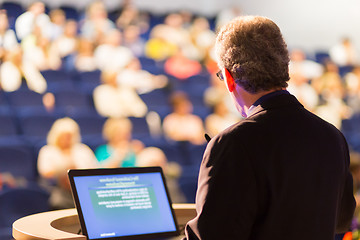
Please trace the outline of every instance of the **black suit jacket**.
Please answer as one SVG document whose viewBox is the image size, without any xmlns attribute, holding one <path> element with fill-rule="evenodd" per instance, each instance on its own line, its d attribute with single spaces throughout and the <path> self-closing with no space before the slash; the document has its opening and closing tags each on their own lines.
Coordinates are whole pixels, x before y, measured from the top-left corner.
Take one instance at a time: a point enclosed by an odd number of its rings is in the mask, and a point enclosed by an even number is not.
<svg viewBox="0 0 360 240">
<path fill-rule="evenodd" d="M 355 206 L 353 195 L 352 177 L 349 171 L 349 156 L 347 143 L 342 134 L 333 126 L 308 111 L 291 94 L 282 94 L 270 98 L 256 107 L 254 113 L 244 120 L 232 126 L 212 139 L 207 146 L 200 169 L 196 202 L 197 217 L 189 222 L 186 227 L 186 238 L 190 240 L 197 239 L 209 240 L 213 239 L 270 240 L 302 240 L 306 239 L 333 240 L 335 232 L 343 232 L 349 229 Z"/>
</svg>

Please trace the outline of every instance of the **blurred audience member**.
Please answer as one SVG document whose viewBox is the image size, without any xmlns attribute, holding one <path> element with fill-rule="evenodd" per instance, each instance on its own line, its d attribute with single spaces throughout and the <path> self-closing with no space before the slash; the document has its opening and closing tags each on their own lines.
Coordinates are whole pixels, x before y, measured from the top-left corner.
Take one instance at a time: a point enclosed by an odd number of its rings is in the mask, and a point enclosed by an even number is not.
<svg viewBox="0 0 360 240">
<path fill-rule="evenodd" d="M 50 19 L 50 23 L 48 26 L 48 30 L 46 30 L 47 36 L 51 41 L 53 41 L 60 37 L 63 34 L 66 21 L 66 18 L 65 13 L 63 10 L 59 9 L 54 9 L 50 11 L 49 15 Z"/>
<path fill-rule="evenodd" d="M 224 84 L 217 78 L 215 74 L 212 74 L 210 79 L 210 83 L 211 85 L 205 90 L 204 95 L 204 101 L 207 106 L 212 107 L 218 103 L 219 101 L 223 101 L 228 111 L 235 115 L 238 115 L 238 112 L 234 106 L 231 97 L 227 92 L 225 84 Z"/>
<path fill-rule="evenodd" d="M 320 77 L 316 78 L 313 79 L 311 83 L 314 88 L 321 97 L 326 100 L 326 99 L 334 97 L 335 98 L 343 98 L 344 96 L 345 91 L 340 74 L 339 73 L 339 69 L 338 67 L 334 62 L 330 61 L 326 61 L 325 64 L 324 72 Z"/>
<path fill-rule="evenodd" d="M 183 92 L 174 92 L 171 97 L 170 102 L 173 109 L 172 113 L 171 113 L 164 118 L 163 124 L 163 128 L 165 136 L 170 140 L 177 141 L 188 141 L 194 144 L 203 144 L 205 139 L 204 138 L 204 128 L 202 120 L 199 116 L 192 114 L 193 107 L 191 102 L 188 98 L 187 94 Z"/>
<path fill-rule="evenodd" d="M 319 102 L 319 98 L 318 94 L 313 87 L 309 84 L 309 79 L 305 77 L 302 73 L 297 71 L 292 71 L 294 72 L 290 72 L 290 79 L 288 83 L 288 88 L 286 89 L 298 99 L 300 103 L 304 105 L 304 107 L 310 111 L 314 111 L 314 109 L 318 106 Z"/>
<path fill-rule="evenodd" d="M 79 45 L 77 54 L 75 57 L 75 66 L 76 70 L 81 72 L 94 71 L 98 69 L 97 66 L 96 60 L 94 54 L 94 43 L 86 38 L 83 38 L 79 40 Z"/>
<path fill-rule="evenodd" d="M 196 47 L 192 44 L 189 32 L 183 25 L 183 20 L 181 15 L 177 13 L 167 15 L 164 22 L 165 23 L 156 25 L 150 32 L 150 38 L 146 46 L 146 52 L 147 56 L 153 58 L 157 60 L 163 60 L 167 58 L 172 56 L 177 53 L 177 49 L 181 48 L 183 53 L 186 58 L 195 59 L 199 59 L 200 54 Z"/>
<path fill-rule="evenodd" d="M 137 57 L 139 57 L 144 56 L 144 52 L 145 42 L 140 36 L 140 29 L 138 26 L 134 25 L 130 25 L 123 30 L 123 46 L 126 47 L 131 50 L 133 54 Z"/>
<path fill-rule="evenodd" d="M 351 41 L 350 38 L 344 37 L 339 43 L 330 48 L 329 53 L 331 60 L 339 66 L 353 66 L 358 64 L 359 62 L 357 50 Z"/>
<path fill-rule="evenodd" d="M 35 29 L 35 27 L 39 27 L 41 30 L 43 35 L 46 36 L 47 32 L 45 32 L 49 30 L 50 23 L 50 19 L 49 17 L 45 12 L 45 4 L 39 1 L 36 1 L 31 4 L 26 12 L 25 12 L 18 17 L 15 22 L 15 27 L 16 33 L 19 39 L 21 40 L 28 36 L 28 35 L 32 34 Z"/>
<path fill-rule="evenodd" d="M 152 37 L 146 42 L 145 47 L 145 55 L 148 57 L 157 61 L 162 61 L 172 56 L 177 52 L 178 48 L 175 44 L 166 41 L 163 34 L 159 34 L 157 35 Z"/>
<path fill-rule="evenodd" d="M 11 52 L 15 50 L 19 47 L 16 37 L 15 32 L 11 29 L 9 27 L 8 17 L 6 11 L 7 10 L 0 10 L 0 63 L 5 61 L 8 60 L 7 55 L 11 55 Z"/>
<path fill-rule="evenodd" d="M 102 167 L 116 168 L 119 167 L 132 167 L 136 166 L 137 155 L 144 147 L 143 143 L 137 140 L 133 140 L 131 135 L 132 129 L 132 124 L 130 120 L 126 118 L 108 118 L 103 127 L 103 137 L 107 143 L 98 147 L 95 151 L 96 157 Z"/>
<path fill-rule="evenodd" d="M 204 61 L 208 58 L 211 53 L 210 52 L 212 49 L 214 45 L 216 36 L 214 32 L 210 28 L 209 22 L 206 18 L 202 17 L 197 17 L 194 21 L 190 28 L 190 35 L 195 46 L 198 49 L 199 53 L 199 59 L 197 60 Z"/>
<path fill-rule="evenodd" d="M 304 78 L 308 81 L 311 81 L 311 79 L 320 77 L 323 73 L 323 66 L 320 64 L 315 62 L 308 59 L 306 59 L 306 55 L 305 54 L 302 50 L 298 49 L 295 49 L 291 51 L 290 58 L 289 69 L 289 73 L 292 74 L 299 76 L 299 75 Z"/>
<path fill-rule="evenodd" d="M 143 167 L 160 166 L 163 170 L 164 175 L 166 179 L 166 185 L 167 185 L 172 202 L 177 203 L 185 203 L 186 199 L 180 188 L 178 184 L 178 180 L 181 175 L 181 166 L 174 162 L 168 162 L 166 156 L 162 150 L 158 148 L 154 147 L 147 147 L 139 153 L 136 163 L 137 167 Z"/>
<path fill-rule="evenodd" d="M 51 45 L 50 39 L 44 35 L 40 27 L 37 26 L 32 33 L 28 35 L 22 40 L 21 45 L 23 50 L 24 56 L 23 54 L 24 61 L 31 62 L 39 71 L 50 70 L 58 70 L 61 66 L 61 59 L 59 53 L 59 49 Z"/>
<path fill-rule="evenodd" d="M 13 32 L 8 26 L 8 19 L 5 11 L 0 11 L 0 47 L 0 64 L 0 81 L 1 87 L 4 91 L 9 92 L 14 91 L 20 88 L 24 76 L 27 84 L 30 89 L 39 93 L 44 93 L 47 87 L 46 81 L 41 74 L 39 70 L 32 61 L 24 57 L 23 56 L 23 52 L 17 42 L 16 37 Z"/>
<path fill-rule="evenodd" d="M 117 80 L 120 85 L 126 87 L 132 88 L 136 90 L 139 94 L 143 94 L 159 88 L 163 88 L 167 85 L 168 81 L 167 77 L 163 75 L 154 75 L 142 69 L 140 61 L 136 58 L 133 58 L 129 64 L 122 70 L 120 72 L 117 76 Z"/>
<path fill-rule="evenodd" d="M 93 97 L 96 110 L 101 115 L 105 117 L 127 117 L 131 116 L 138 117 L 144 117 L 147 112 L 147 107 L 138 95 L 133 88 L 128 87 L 119 85 L 117 81 L 117 72 L 102 72 L 102 79 L 103 83 L 95 88 L 93 93 Z"/>
<path fill-rule="evenodd" d="M 22 54 L 14 32 L 13 30 L 9 29 L 9 25 L 8 18 L 7 14 L 5 10 L 0 10 L 0 80 L 1 88 L 5 91 L 13 91 L 19 88 L 21 84 L 21 72 L 20 70 L 22 58 Z"/>
<path fill-rule="evenodd" d="M 212 114 L 208 115 L 205 120 L 205 128 L 208 134 L 213 137 L 228 127 L 234 124 L 240 120 L 241 118 L 238 116 L 230 112 L 225 104 L 224 99 L 219 99 L 219 100 L 213 107 L 214 110 Z"/>
<path fill-rule="evenodd" d="M 356 202 L 356 207 L 354 215 L 355 220 L 358 226 L 356 227 L 359 228 L 360 218 L 360 155 L 358 152 L 352 151 L 350 153 L 350 170 L 352 174 L 353 178 L 354 191 L 354 195 Z"/>
<path fill-rule="evenodd" d="M 355 66 L 353 70 L 349 73 L 345 75 L 344 80 L 345 78 L 346 88 L 346 95 L 345 97 L 347 105 L 351 108 L 354 113 L 355 114 L 360 112 L 360 66 Z"/>
<path fill-rule="evenodd" d="M 175 55 L 171 57 L 166 60 L 164 65 L 164 69 L 166 73 L 173 76 L 177 78 L 177 79 L 184 80 L 192 76 L 194 76 L 202 72 L 202 67 L 200 63 L 196 60 L 192 60 L 186 57 L 183 52 L 180 48 Z"/>
<path fill-rule="evenodd" d="M 88 7 L 86 12 L 86 16 L 84 21 L 81 25 L 81 35 L 86 38 L 92 41 L 97 45 L 102 43 L 106 35 L 110 33 L 111 30 L 115 29 L 115 24 L 108 18 L 108 14 L 103 1 L 99 0 L 95 0 Z"/>
<path fill-rule="evenodd" d="M 122 33 L 118 30 L 114 29 L 114 30 L 109 31 L 104 40 L 103 44 L 96 47 L 94 54 L 99 69 L 105 71 L 118 71 L 125 67 L 134 57 L 131 50 L 121 45 L 122 43 Z"/>
<path fill-rule="evenodd" d="M 339 70 L 336 64 L 331 61 L 325 62 L 325 70 L 324 74 L 320 78 L 316 78 L 312 81 L 312 85 L 319 95 L 322 101 L 319 105 L 315 110 L 315 114 L 316 114 L 331 123 L 339 129 L 341 128 L 342 119 L 348 118 L 352 115 L 351 109 L 347 106 L 343 100 L 345 94 L 345 90 L 343 85 L 342 80 L 339 74 Z"/>
<path fill-rule="evenodd" d="M 75 59 L 76 54 L 78 53 L 79 41 L 77 33 L 77 22 L 74 20 L 69 20 L 65 22 L 64 26 L 63 31 L 59 37 L 55 40 L 52 43 L 52 47 L 58 50 L 59 57 L 60 57 L 62 61 L 62 65 L 63 69 L 68 70 L 72 70 L 76 67 L 74 67 Z"/>
<path fill-rule="evenodd" d="M 124 30 L 130 26 L 137 26 L 139 30 L 139 33 L 142 34 L 149 30 L 149 20 L 150 22 L 148 15 L 144 13 L 139 11 L 134 5 L 130 4 L 127 4 L 123 9 L 116 21 L 116 24 L 119 29 L 124 31 Z"/>
<path fill-rule="evenodd" d="M 55 121 L 50 130 L 47 137 L 47 144 L 40 149 L 38 159 L 38 171 L 41 177 L 47 181 L 56 183 L 51 190 L 50 204 L 55 209 L 69 208 L 73 206 L 73 202 L 67 175 L 67 169 L 92 168 L 98 167 L 95 156 L 91 149 L 86 145 L 81 142 L 80 130 L 78 124 L 73 120 L 69 118 L 63 118 Z"/>
</svg>

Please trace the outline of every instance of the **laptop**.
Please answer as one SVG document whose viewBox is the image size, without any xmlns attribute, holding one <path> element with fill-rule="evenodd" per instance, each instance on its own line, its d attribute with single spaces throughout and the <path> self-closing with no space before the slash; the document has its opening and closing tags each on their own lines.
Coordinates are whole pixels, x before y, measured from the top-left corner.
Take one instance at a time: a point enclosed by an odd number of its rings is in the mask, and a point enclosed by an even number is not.
<svg viewBox="0 0 360 240">
<path fill-rule="evenodd" d="M 82 232 L 89 240 L 101 239 L 104 240 L 120 240 L 131 239 L 135 240 L 148 239 L 180 239 L 178 227 L 167 188 L 161 167 L 143 167 L 141 168 L 122 168 L 100 169 L 89 169 L 69 170 L 68 174 L 75 204 L 78 214 Z"/>
</svg>

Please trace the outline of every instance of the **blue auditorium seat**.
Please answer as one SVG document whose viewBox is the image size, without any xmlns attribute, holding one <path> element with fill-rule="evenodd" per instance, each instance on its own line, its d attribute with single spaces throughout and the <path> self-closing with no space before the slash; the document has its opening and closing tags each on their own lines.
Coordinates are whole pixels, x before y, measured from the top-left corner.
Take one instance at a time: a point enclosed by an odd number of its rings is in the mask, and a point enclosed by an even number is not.
<svg viewBox="0 0 360 240">
<path fill-rule="evenodd" d="M 161 118 L 162 119 L 171 112 L 171 107 L 169 103 L 169 93 L 164 89 L 156 89 L 152 91 L 151 92 L 139 95 L 140 97 L 144 102 L 147 106 L 149 111 L 153 111 L 159 114 Z"/>
<path fill-rule="evenodd" d="M 16 120 L 14 115 L 9 111 L 6 112 L 0 111 L 0 138 L 5 137 L 18 136 L 19 132 L 18 124 Z"/>
<path fill-rule="evenodd" d="M 132 136 L 134 139 L 138 139 L 142 141 L 147 142 L 152 138 L 151 135 L 150 130 L 145 117 L 129 117 L 129 119 L 131 122 L 133 127 L 132 128 Z"/>
<path fill-rule="evenodd" d="M 51 210 L 48 203 L 49 195 L 46 191 L 39 188 L 31 187 L 23 187 L 21 188 L 16 188 L 0 191 L 0 239 L 12 239 L 12 223 L 18 219 L 29 215 L 47 211 Z"/>
<path fill-rule="evenodd" d="M 92 100 L 92 96 L 86 93 L 78 91 L 68 90 L 61 90 L 63 91 L 58 91 L 54 93 L 55 98 L 55 102 L 56 108 L 62 109 L 64 112 L 70 115 L 75 112 L 89 110 L 94 108 Z"/>
<path fill-rule="evenodd" d="M 80 90 L 88 93 L 92 93 L 95 88 L 96 87 L 101 84 L 101 71 L 99 70 L 94 70 L 96 71 L 80 72 L 78 74 L 78 85 Z"/>
<path fill-rule="evenodd" d="M 36 180 L 37 173 L 36 172 L 36 162 L 34 158 L 34 153 L 30 147 L 24 144 L 23 145 L 19 144 L 20 145 L 0 145 L 0 172 L 7 172 L 11 173 L 14 177 L 22 177 L 30 181 Z"/>
<path fill-rule="evenodd" d="M 80 128 L 81 136 L 83 144 L 84 143 L 94 150 L 95 148 L 101 144 L 104 144 L 105 142 L 102 136 L 102 132 L 103 126 L 106 120 L 107 119 L 99 115 L 95 112 L 89 112 L 91 111 L 87 112 L 84 112 L 77 114 L 71 116 L 73 120 L 77 122 Z"/>
<path fill-rule="evenodd" d="M 318 51 L 316 52 L 315 53 L 315 61 L 318 63 L 322 64 L 329 59 L 330 59 L 330 57 L 328 51 Z"/>
<path fill-rule="evenodd" d="M 9 92 L 5 93 L 6 97 L 8 98 L 9 104 L 11 107 L 18 108 L 28 107 L 39 106 L 43 106 L 42 97 L 42 95 L 36 92 L 24 89 L 22 90 L 18 90 L 13 92 Z"/>
<path fill-rule="evenodd" d="M 75 8 L 71 6 L 67 6 L 63 5 L 64 6 L 60 6 L 59 8 L 64 11 L 66 18 L 67 19 L 71 19 L 77 21 L 79 20 L 79 12 Z"/>
<path fill-rule="evenodd" d="M 50 115 L 46 113 L 42 114 L 35 114 L 27 113 L 29 114 L 20 115 L 19 118 L 19 122 L 21 127 L 21 131 L 23 135 L 25 140 L 26 140 L 32 145 L 45 144 L 47 135 L 52 125 L 58 117 L 55 115 Z"/>
<path fill-rule="evenodd" d="M 71 74 L 64 70 L 47 70 L 41 72 L 47 83 L 47 90 L 51 92 L 55 92 L 65 90 L 71 90 L 75 91 L 76 87 Z"/>
<path fill-rule="evenodd" d="M 5 1 L 1 4 L 0 9 L 5 9 L 7 12 L 9 24 L 9 27 L 14 30 L 15 28 L 15 22 L 17 17 L 21 15 L 24 11 L 24 9 L 21 5 L 21 4 L 11 1 Z"/>
</svg>

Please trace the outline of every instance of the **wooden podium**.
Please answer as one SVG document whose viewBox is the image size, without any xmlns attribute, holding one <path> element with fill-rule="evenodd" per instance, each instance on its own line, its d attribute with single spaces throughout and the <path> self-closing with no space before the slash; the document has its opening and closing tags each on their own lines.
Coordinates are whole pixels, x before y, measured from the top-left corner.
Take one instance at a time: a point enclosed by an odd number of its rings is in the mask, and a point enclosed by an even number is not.
<svg viewBox="0 0 360 240">
<path fill-rule="evenodd" d="M 13 224 L 13 237 L 17 240 L 44 239 L 63 239 L 82 240 L 86 240 L 86 236 L 78 234 L 80 227 L 76 209 L 67 209 L 65 210 L 51 211 L 27 216 L 17 220 Z M 178 224 L 181 229 L 187 222 L 196 216 L 195 204 L 173 204 L 173 206 Z"/>
</svg>

